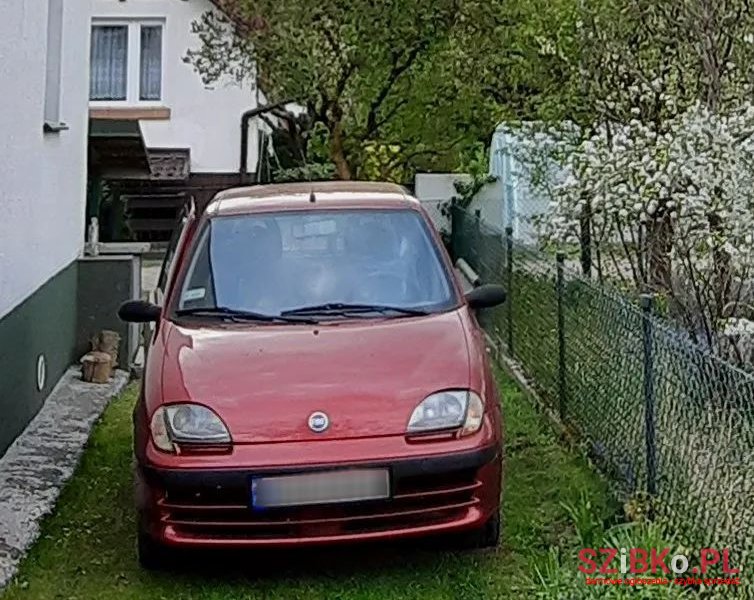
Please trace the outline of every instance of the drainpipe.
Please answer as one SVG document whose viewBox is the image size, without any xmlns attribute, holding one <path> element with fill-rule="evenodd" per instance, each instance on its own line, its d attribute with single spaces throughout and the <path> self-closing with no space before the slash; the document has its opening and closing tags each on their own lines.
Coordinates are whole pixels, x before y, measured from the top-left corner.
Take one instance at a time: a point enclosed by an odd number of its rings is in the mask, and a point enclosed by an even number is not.
<svg viewBox="0 0 754 600">
<path fill-rule="evenodd" d="M 287 100 L 273 104 L 255 108 L 244 112 L 241 117 L 241 136 L 240 159 L 239 175 L 240 183 L 248 183 L 248 173 L 247 162 L 248 164 L 249 127 L 250 121 L 261 114 L 283 107 L 293 101 Z"/>
</svg>

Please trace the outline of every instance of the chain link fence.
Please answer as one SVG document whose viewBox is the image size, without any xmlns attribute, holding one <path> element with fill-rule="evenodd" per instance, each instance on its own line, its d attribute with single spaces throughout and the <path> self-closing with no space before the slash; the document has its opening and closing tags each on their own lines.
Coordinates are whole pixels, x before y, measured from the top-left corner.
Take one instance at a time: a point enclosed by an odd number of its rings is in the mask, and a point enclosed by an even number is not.
<svg viewBox="0 0 754 600">
<path fill-rule="evenodd" d="M 451 251 L 455 258 L 464 258 L 480 276 L 482 282 L 504 284 L 509 294 L 505 304 L 482 315 L 482 324 L 501 350 L 518 363 L 553 414 L 558 415 L 563 427 L 585 442 L 596 464 L 606 473 L 617 491 L 638 512 L 649 511 L 688 549 L 729 548 L 733 566 L 742 566 L 754 551 L 754 377 L 693 344 L 687 336 L 653 314 L 651 296 L 634 302 L 619 293 L 593 283 L 565 264 L 563 255 L 551 255 L 513 241 L 510 229 L 503 232 L 456 206 L 452 215 Z"/>
</svg>

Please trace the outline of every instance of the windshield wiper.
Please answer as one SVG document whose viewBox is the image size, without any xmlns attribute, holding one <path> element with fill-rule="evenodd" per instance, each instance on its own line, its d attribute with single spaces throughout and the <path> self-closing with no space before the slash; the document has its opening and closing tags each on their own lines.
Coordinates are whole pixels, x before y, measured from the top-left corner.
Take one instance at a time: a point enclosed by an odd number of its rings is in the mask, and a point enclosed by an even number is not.
<svg viewBox="0 0 754 600">
<path fill-rule="evenodd" d="M 345 303 L 335 302 L 301 307 L 283 311 L 280 314 L 284 316 L 303 315 L 343 315 L 352 314 L 377 313 L 383 314 L 388 313 L 394 313 L 405 316 L 416 316 L 429 314 L 427 310 L 387 305 L 362 304 L 354 303 Z"/>
<path fill-rule="evenodd" d="M 278 322 L 315 324 L 316 320 L 312 319 L 289 317 L 285 315 L 274 315 L 230 308 L 226 307 L 194 307 L 196 308 L 180 309 L 176 311 L 176 316 L 196 316 L 219 317 L 237 321 Z"/>
</svg>

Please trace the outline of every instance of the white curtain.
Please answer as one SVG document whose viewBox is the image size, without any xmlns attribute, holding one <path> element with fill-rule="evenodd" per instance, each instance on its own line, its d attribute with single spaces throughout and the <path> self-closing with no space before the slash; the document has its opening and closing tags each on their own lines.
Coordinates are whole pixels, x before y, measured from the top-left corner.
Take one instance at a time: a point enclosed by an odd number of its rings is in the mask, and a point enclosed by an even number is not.
<svg viewBox="0 0 754 600">
<path fill-rule="evenodd" d="M 127 94 L 127 66 L 128 44 L 128 26 L 92 26 L 90 93 L 90 100 L 126 100 Z"/>
<path fill-rule="evenodd" d="M 148 101 L 161 100 L 161 85 L 162 37 L 162 26 L 141 26 L 141 50 L 140 73 L 140 100 Z"/>
</svg>

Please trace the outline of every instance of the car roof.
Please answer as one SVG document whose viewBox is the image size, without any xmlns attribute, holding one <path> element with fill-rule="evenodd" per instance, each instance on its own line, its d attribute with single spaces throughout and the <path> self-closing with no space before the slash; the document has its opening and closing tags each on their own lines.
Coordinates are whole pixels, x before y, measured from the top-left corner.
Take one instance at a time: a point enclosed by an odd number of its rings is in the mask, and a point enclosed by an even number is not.
<svg viewBox="0 0 754 600">
<path fill-rule="evenodd" d="M 302 210 L 360 208 L 416 208 L 419 201 L 409 195 L 406 189 L 396 184 L 383 182 L 339 181 L 323 181 L 261 185 L 229 189 L 218 193 L 208 206 L 206 212 L 210 216 L 236 215 L 277 210 Z"/>
</svg>

